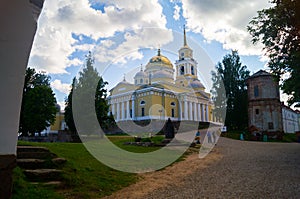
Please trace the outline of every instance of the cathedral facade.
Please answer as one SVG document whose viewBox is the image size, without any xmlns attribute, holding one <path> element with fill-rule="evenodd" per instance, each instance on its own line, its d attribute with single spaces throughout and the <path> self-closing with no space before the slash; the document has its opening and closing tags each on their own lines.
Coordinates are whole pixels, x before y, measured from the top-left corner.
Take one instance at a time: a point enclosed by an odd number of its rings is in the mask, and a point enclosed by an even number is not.
<svg viewBox="0 0 300 199">
<path fill-rule="evenodd" d="M 198 78 L 197 69 L 197 62 L 193 57 L 193 51 L 187 44 L 185 29 L 183 46 L 178 51 L 178 60 L 175 61 L 175 69 L 172 63 L 167 57 L 163 55 L 160 49 L 158 49 L 157 55 L 153 56 L 145 66 L 144 70 L 141 66 L 141 70 L 134 75 L 134 83 L 127 82 L 125 78 L 110 90 L 110 95 L 107 99 L 110 106 L 110 110 L 109 114 L 112 114 L 117 122 L 132 120 L 136 121 L 149 120 L 166 120 L 169 118 L 173 121 L 198 121 L 206 122 L 213 121 L 212 111 L 213 105 L 210 94 L 205 91 L 205 87 Z"/>
</svg>

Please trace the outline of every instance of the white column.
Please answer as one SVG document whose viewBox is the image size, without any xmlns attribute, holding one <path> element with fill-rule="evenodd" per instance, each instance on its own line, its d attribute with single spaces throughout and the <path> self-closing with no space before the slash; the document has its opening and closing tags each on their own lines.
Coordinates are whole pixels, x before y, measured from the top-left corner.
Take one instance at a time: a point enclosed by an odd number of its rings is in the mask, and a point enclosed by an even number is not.
<svg viewBox="0 0 300 199">
<path fill-rule="evenodd" d="M 134 103 L 135 99 L 136 98 L 132 97 L 132 120 L 136 119 L 135 118 L 135 101 Z"/>
<path fill-rule="evenodd" d="M 193 102 L 194 108 L 193 107 L 194 113 L 194 121 L 198 121 L 197 116 L 197 106 L 196 102 Z"/>
<path fill-rule="evenodd" d="M 193 114 L 192 110 L 193 106 L 192 108 L 192 102 L 189 102 L 189 120 L 193 120 Z"/>
<path fill-rule="evenodd" d="M 202 121 L 205 121 L 204 114 L 204 105 L 203 104 L 199 105 L 201 106 L 201 117 Z"/>
<path fill-rule="evenodd" d="M 112 115 L 115 116 L 115 105 L 112 101 L 111 104 Z"/>
<path fill-rule="evenodd" d="M 117 102 L 117 110 L 116 117 L 117 117 L 116 121 L 119 121 L 120 119 L 120 104 L 121 103 Z"/>
<path fill-rule="evenodd" d="M 186 100 L 185 98 L 184 105 L 184 120 L 188 120 L 188 105 Z"/>
<path fill-rule="evenodd" d="M 207 103 L 206 106 L 206 121 L 209 121 L 209 111 Z"/>
<path fill-rule="evenodd" d="M 200 109 L 201 111 L 200 107 L 200 103 L 197 103 L 197 111 L 198 117 L 198 121 L 201 121 L 201 114 Z"/>
<path fill-rule="evenodd" d="M 121 103 L 121 114 L 122 112 L 121 116 L 121 120 L 124 120 L 125 118 L 125 105 L 123 100 Z"/>
<path fill-rule="evenodd" d="M 129 100 L 127 101 L 126 102 L 126 119 L 129 120 L 130 120 L 130 108 L 129 104 L 130 104 Z"/>
</svg>

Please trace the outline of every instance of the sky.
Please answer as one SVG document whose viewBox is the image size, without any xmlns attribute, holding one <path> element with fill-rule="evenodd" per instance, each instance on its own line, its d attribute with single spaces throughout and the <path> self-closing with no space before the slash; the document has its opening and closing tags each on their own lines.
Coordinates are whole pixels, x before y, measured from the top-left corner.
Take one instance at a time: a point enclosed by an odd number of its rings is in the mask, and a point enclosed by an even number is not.
<svg viewBox="0 0 300 199">
<path fill-rule="evenodd" d="M 86 55 L 90 50 L 95 58 L 95 66 L 101 76 L 109 83 L 107 89 L 109 90 L 125 77 L 126 81 L 132 82 L 132 78 L 136 72 L 146 65 L 149 59 L 157 53 L 157 49 L 161 48 L 162 54 L 167 56 L 174 64 L 178 56 L 178 50 L 183 44 L 183 25 L 186 26 L 188 45 L 194 50 L 194 56 L 198 63 L 198 69 L 199 77 L 209 92 L 211 85 L 211 78 L 210 73 L 216 64 L 222 60 L 223 56 L 237 49 L 243 63 L 253 73 L 261 69 L 266 69 L 266 57 L 263 57 L 262 44 L 252 44 L 250 35 L 247 31 L 247 26 L 250 20 L 257 15 L 257 11 L 273 6 L 266 0 L 169 0 L 105 0 L 101 1 L 93 0 L 66 0 L 54 1 L 46 0 L 38 22 L 38 27 L 27 67 L 35 68 L 39 72 L 46 72 L 51 78 L 51 84 L 58 103 L 63 109 L 65 99 L 69 93 L 72 80 L 83 67 Z"/>
</svg>

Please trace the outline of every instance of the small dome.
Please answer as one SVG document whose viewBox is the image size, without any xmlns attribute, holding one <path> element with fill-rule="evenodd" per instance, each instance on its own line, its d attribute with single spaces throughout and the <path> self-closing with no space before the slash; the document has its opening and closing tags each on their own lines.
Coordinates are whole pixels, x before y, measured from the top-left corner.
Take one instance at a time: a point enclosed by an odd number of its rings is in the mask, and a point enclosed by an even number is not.
<svg viewBox="0 0 300 199">
<path fill-rule="evenodd" d="M 158 72 L 154 73 L 152 77 L 153 79 L 158 78 L 169 78 L 173 79 L 173 78 L 172 74 L 171 74 L 166 71 L 160 70 L 162 71 L 156 71 Z"/>
<path fill-rule="evenodd" d="M 137 72 L 134 78 L 147 78 L 147 73 L 142 70 L 138 72 Z"/>
<path fill-rule="evenodd" d="M 132 85 L 134 84 L 127 82 L 124 78 L 123 81 L 120 82 L 116 85 Z"/>
<path fill-rule="evenodd" d="M 193 88 L 197 89 L 200 88 L 198 89 L 203 88 L 205 89 L 204 85 L 198 80 L 196 79 L 192 81 L 189 85 Z"/>
</svg>

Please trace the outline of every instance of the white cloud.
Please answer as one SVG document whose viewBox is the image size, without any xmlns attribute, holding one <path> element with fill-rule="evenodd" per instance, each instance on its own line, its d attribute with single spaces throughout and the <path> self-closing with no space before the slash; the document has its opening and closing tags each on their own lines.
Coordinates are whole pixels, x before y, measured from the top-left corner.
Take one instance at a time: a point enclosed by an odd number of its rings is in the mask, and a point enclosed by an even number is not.
<svg viewBox="0 0 300 199">
<path fill-rule="evenodd" d="M 173 37 L 171 30 L 164 29 L 158 28 L 143 28 L 141 29 L 136 29 L 131 33 L 127 32 L 124 37 L 124 42 L 118 45 L 112 49 L 108 49 L 106 45 L 100 45 L 96 47 L 95 52 L 95 58 L 100 62 L 112 62 L 120 64 L 125 64 L 129 60 L 143 59 L 143 54 L 137 50 L 145 48 L 156 48 L 165 44 L 172 41 Z M 114 43 L 116 42 L 110 41 L 106 41 L 109 43 Z"/>
<path fill-rule="evenodd" d="M 71 86 L 70 84 L 62 83 L 61 80 L 55 79 L 57 80 L 52 81 L 50 84 L 51 87 L 65 94 L 69 94 L 70 90 L 71 90 Z"/>
<path fill-rule="evenodd" d="M 262 53 L 261 49 L 262 45 L 254 46 L 251 41 L 251 37 L 246 28 L 250 20 L 257 15 L 257 11 L 271 6 L 268 1 L 254 0 L 250 1 L 246 0 L 234 1 L 236 0 L 200 0 L 202 1 L 194 0 L 182 0 L 183 15 L 186 19 L 188 28 L 195 32 L 201 32 L 207 41 L 215 40 L 223 44 L 223 49 L 229 49 L 238 50 L 240 55 L 261 55 Z"/>
<path fill-rule="evenodd" d="M 73 59 L 71 56 L 73 52 L 78 51 L 93 50 L 97 40 L 100 38 L 107 38 L 114 37 L 116 32 L 124 32 L 130 30 L 138 29 L 146 27 L 157 27 L 165 29 L 166 19 L 162 12 L 162 8 L 157 0 L 145 1 L 133 0 L 120 0 L 102 1 L 106 4 L 103 12 L 92 8 L 88 0 L 65 0 L 63 1 L 45 1 L 44 7 L 39 20 L 39 24 L 29 62 L 29 66 L 35 67 L 36 69 L 48 71 L 50 73 L 66 73 L 66 68 L 72 65 L 82 65 L 81 61 L 77 59 Z M 82 35 L 89 37 L 95 42 L 92 44 L 82 44 Z M 128 47 L 132 44 L 128 39 L 127 44 L 121 45 L 119 51 L 121 53 L 121 48 Z M 72 34 L 79 35 L 78 41 L 72 37 Z M 109 48 L 110 44 L 105 44 L 104 48 Z M 142 56 L 137 54 L 132 59 Z M 162 42 L 164 42 L 164 37 L 161 37 Z M 134 36 L 139 37 L 139 35 Z"/>
<path fill-rule="evenodd" d="M 65 106 L 65 102 L 63 101 L 59 101 L 56 103 L 60 106 L 60 110 L 63 112 L 64 112 Z"/>
<path fill-rule="evenodd" d="M 174 7 L 174 12 L 173 17 L 175 20 L 179 20 L 180 16 L 180 12 L 181 8 L 176 4 Z"/>
</svg>

